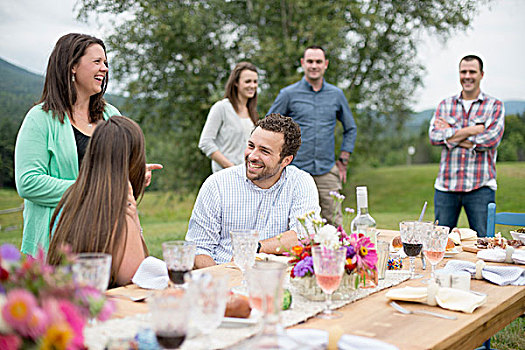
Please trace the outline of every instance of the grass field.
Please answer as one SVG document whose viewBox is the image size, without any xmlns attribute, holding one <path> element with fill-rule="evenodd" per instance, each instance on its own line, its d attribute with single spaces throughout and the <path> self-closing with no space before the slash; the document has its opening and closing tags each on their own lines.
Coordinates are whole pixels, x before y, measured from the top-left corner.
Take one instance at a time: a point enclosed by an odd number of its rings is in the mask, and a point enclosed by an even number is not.
<svg viewBox="0 0 525 350">
<path fill-rule="evenodd" d="M 370 214 L 375 218 L 379 228 L 398 229 L 399 221 L 418 218 L 424 202 L 428 202 L 425 220 L 434 220 L 433 199 L 433 185 L 438 169 L 437 163 L 432 165 L 404 166 L 363 169 L 352 169 L 348 181 L 343 190 L 346 197 L 344 206 L 355 208 L 355 186 L 364 185 L 368 186 Z M 183 239 L 187 230 L 188 222 L 196 195 L 196 193 L 181 196 L 173 192 L 147 192 L 139 205 L 141 223 L 144 229 L 144 235 L 151 255 L 162 258 L 161 243 L 168 240 Z M 525 212 L 525 163 L 514 163 L 498 163 L 498 190 L 496 194 L 497 211 Z M 519 318 L 495 336 L 493 345 L 499 349 L 525 349 L 525 322 L 523 318 Z M 0 243 L 8 242 L 20 246 L 21 236 L 22 212 L 0 215 Z M 0 210 L 19 207 L 23 202 L 13 189 L 0 189 Z M 468 227 L 466 216 L 462 211 L 458 227 Z M 500 231 L 507 236 L 512 227 L 496 226 L 496 232 Z"/>
</svg>

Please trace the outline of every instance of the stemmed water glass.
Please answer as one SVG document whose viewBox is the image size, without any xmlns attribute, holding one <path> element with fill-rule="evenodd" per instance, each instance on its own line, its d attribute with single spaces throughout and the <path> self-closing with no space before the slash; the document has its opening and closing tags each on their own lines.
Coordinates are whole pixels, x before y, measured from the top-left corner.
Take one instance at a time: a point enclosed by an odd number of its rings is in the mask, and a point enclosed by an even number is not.
<svg viewBox="0 0 525 350">
<path fill-rule="evenodd" d="M 170 279 L 176 286 L 180 286 L 184 284 L 184 275 L 192 270 L 194 263 L 196 248 L 196 244 L 193 242 L 178 240 L 180 241 L 170 241 L 162 243 L 163 257 L 168 269 L 168 274 Z"/>
<path fill-rule="evenodd" d="M 233 260 L 242 272 L 242 281 L 241 286 L 234 287 L 233 290 L 241 294 L 246 294 L 248 290 L 247 288 L 246 271 L 254 264 L 258 241 L 258 230 L 241 230 L 237 231 L 231 231 L 230 233 L 233 251 Z"/>
<path fill-rule="evenodd" d="M 423 238 L 432 230 L 434 226 L 432 222 L 406 221 L 400 222 L 400 233 L 404 252 L 410 258 L 410 279 L 417 279 L 423 277 L 421 274 L 415 274 L 415 257 L 420 254 L 423 247 Z"/>
<path fill-rule="evenodd" d="M 339 318 L 343 316 L 341 313 L 330 310 L 332 293 L 339 287 L 344 271 L 344 266 L 346 255 L 346 248 L 341 248 L 336 250 L 332 250 L 322 246 L 314 246 L 312 249 L 312 255 L 314 266 L 314 270 L 317 283 L 326 295 L 326 303 L 325 310 L 316 316 L 320 318 L 329 319 Z"/>
<path fill-rule="evenodd" d="M 90 286 L 97 289 L 102 293 L 106 291 L 110 280 L 111 272 L 112 256 L 104 253 L 78 253 L 72 265 L 72 273 L 73 279 L 78 285 L 85 286 Z M 92 325 L 96 323 L 96 317 L 90 317 L 88 321 Z"/>
<path fill-rule="evenodd" d="M 445 226 L 434 226 L 433 230 L 427 233 L 427 235 L 423 236 L 423 250 L 426 257 L 429 261 L 431 265 L 431 279 L 435 279 L 435 266 L 443 259 L 446 249 L 448 239 L 448 235 L 450 228 Z"/>
</svg>

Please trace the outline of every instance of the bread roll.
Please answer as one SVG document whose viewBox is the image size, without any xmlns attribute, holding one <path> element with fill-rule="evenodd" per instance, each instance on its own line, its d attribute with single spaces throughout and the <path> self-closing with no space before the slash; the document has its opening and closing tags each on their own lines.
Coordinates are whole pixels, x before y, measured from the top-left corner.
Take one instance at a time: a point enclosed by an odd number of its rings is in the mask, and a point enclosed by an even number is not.
<svg viewBox="0 0 525 350">
<path fill-rule="evenodd" d="M 251 309 L 249 302 L 248 297 L 238 294 L 231 294 L 227 303 L 225 313 L 225 317 L 246 318 L 250 317 Z"/>
<path fill-rule="evenodd" d="M 402 248 L 403 244 L 402 246 L 401 235 L 394 237 L 392 241 L 392 245 L 394 249 L 398 250 L 398 249 Z"/>
</svg>

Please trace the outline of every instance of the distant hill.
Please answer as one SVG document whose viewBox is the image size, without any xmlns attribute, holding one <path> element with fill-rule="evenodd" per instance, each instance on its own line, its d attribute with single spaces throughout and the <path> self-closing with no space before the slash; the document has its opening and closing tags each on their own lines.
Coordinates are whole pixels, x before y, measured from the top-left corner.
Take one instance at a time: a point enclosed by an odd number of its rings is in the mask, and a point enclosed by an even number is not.
<svg viewBox="0 0 525 350">
<path fill-rule="evenodd" d="M 25 115 L 30 108 L 40 99 L 44 82 L 44 77 L 40 75 L 27 71 L 0 58 L 0 187 L 14 187 L 14 163 L 13 158 L 15 140 L 18 130 Z M 105 97 L 109 103 L 114 104 L 123 114 L 121 107 L 124 103 L 124 98 L 106 93 Z"/>
<path fill-rule="evenodd" d="M 10 63 L 0 58 L 0 118 L 8 117 L 20 122 L 31 107 L 40 99 L 44 82 L 44 77 L 26 70 Z M 105 96 L 108 102 L 114 105 L 118 108 L 124 103 L 124 98 L 115 95 L 107 94 Z"/>
<path fill-rule="evenodd" d="M 436 109 L 428 109 L 426 110 L 412 114 L 412 115 L 407 122 L 406 125 L 407 132 L 410 134 L 416 133 L 420 131 L 423 125 L 427 125 L 432 117 Z M 525 112 L 525 101 L 504 101 L 505 111 L 506 116 L 512 115 L 521 114 Z"/>
</svg>

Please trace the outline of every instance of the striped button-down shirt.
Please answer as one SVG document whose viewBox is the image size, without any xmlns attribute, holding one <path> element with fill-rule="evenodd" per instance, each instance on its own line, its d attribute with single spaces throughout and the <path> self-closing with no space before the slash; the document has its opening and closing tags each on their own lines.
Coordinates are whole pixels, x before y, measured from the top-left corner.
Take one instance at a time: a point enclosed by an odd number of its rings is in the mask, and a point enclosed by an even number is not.
<svg viewBox="0 0 525 350">
<path fill-rule="evenodd" d="M 465 110 L 461 93 L 444 100 L 440 103 L 430 123 L 429 134 L 430 141 L 432 145 L 442 146 L 440 166 L 439 173 L 435 183 L 435 188 L 442 191 L 467 192 L 486 186 L 496 189 L 496 170 L 495 166 L 497 154 L 497 148 L 502 138 L 504 130 L 504 107 L 501 101 L 481 92 L 477 99 L 471 104 L 470 110 Z M 456 143 L 447 142 L 447 139 L 453 136 L 458 129 L 483 123 L 485 129 L 482 133 L 468 138 L 474 145 L 471 149 L 461 147 Z M 443 118 L 451 127 L 444 129 L 438 129 L 435 124 L 436 118 Z"/>
<path fill-rule="evenodd" d="M 247 178 L 245 165 L 243 164 L 213 174 L 204 183 L 199 191 L 189 224 L 186 240 L 195 242 L 197 246 L 197 254 L 203 254 L 211 256 L 217 264 L 231 261 L 232 255 L 232 248 L 230 234 L 231 230 L 254 229 L 258 230 L 260 240 L 268 239 L 288 230 L 293 230 L 297 232 L 297 217 L 311 211 L 320 212 L 317 188 L 311 176 L 307 173 L 291 165 L 285 168 L 279 180 L 269 189 L 260 188 Z"/>
</svg>

